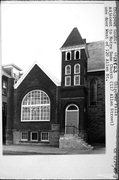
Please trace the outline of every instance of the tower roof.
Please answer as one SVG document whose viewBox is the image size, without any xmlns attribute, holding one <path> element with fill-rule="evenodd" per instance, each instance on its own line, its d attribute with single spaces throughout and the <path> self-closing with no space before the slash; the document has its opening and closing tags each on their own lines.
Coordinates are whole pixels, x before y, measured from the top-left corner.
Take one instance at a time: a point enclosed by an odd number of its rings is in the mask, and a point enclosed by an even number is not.
<svg viewBox="0 0 119 180">
<path fill-rule="evenodd" d="M 75 27 L 71 32 L 66 40 L 61 48 L 63 48 L 71 46 L 75 46 L 85 44 L 77 28 Z"/>
</svg>

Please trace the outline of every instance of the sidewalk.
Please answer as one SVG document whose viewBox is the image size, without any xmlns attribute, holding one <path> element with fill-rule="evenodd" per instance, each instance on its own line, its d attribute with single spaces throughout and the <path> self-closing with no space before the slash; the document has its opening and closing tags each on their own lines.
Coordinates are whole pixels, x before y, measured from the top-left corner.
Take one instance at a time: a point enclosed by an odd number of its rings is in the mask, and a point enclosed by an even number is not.
<svg viewBox="0 0 119 180">
<path fill-rule="evenodd" d="M 75 149 L 66 150 L 64 149 L 60 149 L 57 147 L 46 146 L 30 145 L 3 145 L 3 155 L 64 155 L 68 154 L 66 155 L 73 154 L 104 154 L 105 152 L 105 148 L 100 146 L 95 146 L 93 150 L 84 150 L 86 151 Z"/>
</svg>

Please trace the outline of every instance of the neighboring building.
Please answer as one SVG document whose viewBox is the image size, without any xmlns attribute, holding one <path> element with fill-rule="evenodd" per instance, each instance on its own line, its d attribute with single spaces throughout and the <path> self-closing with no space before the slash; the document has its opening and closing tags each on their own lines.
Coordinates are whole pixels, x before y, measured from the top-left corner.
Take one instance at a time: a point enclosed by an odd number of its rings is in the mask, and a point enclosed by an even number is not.
<svg viewBox="0 0 119 180">
<path fill-rule="evenodd" d="M 10 124 L 9 118 L 10 119 L 11 117 L 13 121 L 13 112 L 12 114 L 13 108 L 14 91 L 14 83 L 20 78 L 21 74 L 21 69 L 15 65 L 13 64 L 8 64 L 10 65 L 6 65 L 2 67 L 2 123 L 3 139 L 3 144 L 7 143 L 8 140 L 8 143 L 10 138 L 12 143 L 12 137 L 8 135 L 10 134 L 11 135 L 12 126 Z"/>
<path fill-rule="evenodd" d="M 91 142 L 105 142 L 105 74 L 104 55 L 104 42 L 102 41 L 99 41 L 97 42 L 88 43 L 87 45 L 89 54 L 88 67 L 87 79 L 88 85 L 88 126 L 87 130 L 88 132 L 88 140 Z"/>
<path fill-rule="evenodd" d="M 28 143 L 47 143 L 55 146 L 59 145 L 60 136 L 62 136 L 65 134 L 77 134 L 86 140 L 91 143 L 98 142 L 105 143 L 105 103 L 104 60 L 104 46 L 103 41 L 95 42 L 87 44 L 85 39 L 82 38 L 77 28 L 74 28 L 70 34 L 61 48 L 62 64 L 61 80 L 61 84 L 56 81 L 48 72 L 37 63 L 34 63 L 27 73 L 23 75 L 17 82 L 14 87 L 12 98 L 9 102 L 10 110 L 7 115 L 8 116 L 7 121 L 9 132 L 6 137 L 8 137 L 7 142 L 15 144 Z"/>
</svg>

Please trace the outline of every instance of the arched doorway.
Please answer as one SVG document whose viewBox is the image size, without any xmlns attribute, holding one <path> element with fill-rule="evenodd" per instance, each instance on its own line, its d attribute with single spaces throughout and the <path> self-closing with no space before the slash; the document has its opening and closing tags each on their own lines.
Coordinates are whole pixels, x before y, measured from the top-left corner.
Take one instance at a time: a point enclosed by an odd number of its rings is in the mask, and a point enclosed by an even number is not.
<svg viewBox="0 0 119 180">
<path fill-rule="evenodd" d="M 74 104 L 71 104 L 67 106 L 65 112 L 65 134 L 77 134 L 78 133 L 79 123 L 79 110 L 78 106 Z"/>
</svg>

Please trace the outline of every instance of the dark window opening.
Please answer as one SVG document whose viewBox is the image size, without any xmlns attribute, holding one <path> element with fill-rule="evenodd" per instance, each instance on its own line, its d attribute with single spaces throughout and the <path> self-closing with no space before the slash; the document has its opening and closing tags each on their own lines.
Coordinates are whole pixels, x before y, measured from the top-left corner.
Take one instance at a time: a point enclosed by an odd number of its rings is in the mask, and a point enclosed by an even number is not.
<svg viewBox="0 0 119 180">
<path fill-rule="evenodd" d="M 68 52 L 67 55 L 67 60 L 70 60 L 70 52 Z"/>
<path fill-rule="evenodd" d="M 79 51 L 76 51 L 76 59 L 79 59 Z"/>
<path fill-rule="evenodd" d="M 33 141 L 37 141 L 38 139 L 38 133 L 36 132 L 32 132 L 31 137 L 32 142 Z"/>
</svg>

